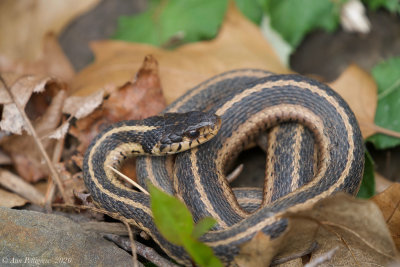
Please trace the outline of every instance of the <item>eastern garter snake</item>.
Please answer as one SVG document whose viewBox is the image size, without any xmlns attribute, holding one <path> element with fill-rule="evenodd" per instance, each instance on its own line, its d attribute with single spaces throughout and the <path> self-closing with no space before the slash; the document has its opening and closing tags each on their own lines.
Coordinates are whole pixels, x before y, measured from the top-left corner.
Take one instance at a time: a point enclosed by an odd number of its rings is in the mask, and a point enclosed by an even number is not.
<svg viewBox="0 0 400 267">
<path fill-rule="evenodd" d="M 239 245 L 251 239 L 260 230 L 272 238 L 276 238 L 286 229 L 288 222 L 279 216 L 286 210 L 296 211 L 308 208 L 317 201 L 341 190 L 353 194 L 357 192 L 361 181 L 364 163 L 364 149 L 361 134 L 355 117 L 343 99 L 327 86 L 299 75 L 274 75 L 266 71 L 251 69 L 243 69 L 223 73 L 204 82 L 189 91 L 169 106 L 165 112 L 172 113 L 181 113 L 193 110 L 201 110 L 218 115 L 223 120 L 218 134 L 208 142 L 176 156 L 175 165 L 171 167 L 171 157 L 138 157 L 138 180 L 144 185 L 148 181 L 183 200 L 193 214 L 195 221 L 208 215 L 218 220 L 218 225 L 201 238 L 225 264 L 230 265 L 239 251 Z M 101 134 L 93 141 L 86 153 L 83 167 L 85 183 L 95 202 L 107 210 L 119 214 L 149 234 L 167 254 L 181 264 L 191 265 L 189 257 L 183 249 L 166 241 L 158 231 L 152 219 L 149 195 L 125 187 L 106 166 L 117 165 L 129 154 L 145 151 L 148 155 L 156 151 L 151 147 L 146 147 L 142 141 L 147 138 L 154 145 L 156 141 L 147 136 L 158 129 L 158 124 L 151 125 L 153 118 L 141 122 L 127 122 L 117 123 Z M 314 168 L 299 168 L 299 162 L 306 153 L 315 153 L 302 148 L 291 158 L 274 160 L 274 155 L 267 156 L 272 175 L 268 174 L 263 191 L 252 189 L 243 189 L 236 192 L 243 203 L 249 202 L 252 207 L 245 209 L 239 205 L 224 175 L 238 154 L 262 131 L 284 122 L 292 122 L 301 124 L 291 136 L 292 144 L 276 144 L 269 147 L 268 153 L 273 153 L 283 146 L 302 146 L 312 138 L 318 148 L 318 165 Z M 282 178 L 275 167 L 282 164 L 286 177 Z M 259 196 L 263 197 L 261 205 L 255 212 L 249 213 L 245 210 L 255 210 L 261 201 Z M 279 135 L 279 129 L 273 133 Z M 311 174 L 312 178 L 303 178 Z M 219 124 L 214 117 L 213 122 Z"/>
</svg>

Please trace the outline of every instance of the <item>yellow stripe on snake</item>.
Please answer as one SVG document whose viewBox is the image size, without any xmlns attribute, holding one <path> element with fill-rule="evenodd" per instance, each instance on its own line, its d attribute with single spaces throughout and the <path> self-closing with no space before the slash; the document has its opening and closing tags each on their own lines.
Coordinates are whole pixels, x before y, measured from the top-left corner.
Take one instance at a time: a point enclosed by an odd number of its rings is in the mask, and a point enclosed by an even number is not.
<svg viewBox="0 0 400 267">
<path fill-rule="evenodd" d="M 250 240 L 260 230 L 272 239 L 279 237 L 288 226 L 288 220 L 280 217 L 287 210 L 296 211 L 308 208 L 318 201 L 339 191 L 355 194 L 358 190 L 362 177 L 364 162 L 364 147 L 359 127 L 354 115 L 343 99 L 329 87 L 317 81 L 298 75 L 276 75 L 262 70 L 242 69 L 227 72 L 214 77 L 193 88 L 169 106 L 162 115 L 139 121 L 124 121 L 111 126 L 96 137 L 85 154 L 84 165 L 84 177 L 85 183 L 95 202 L 108 211 L 117 213 L 149 234 L 168 255 L 181 264 L 191 265 L 190 259 L 184 249 L 165 240 L 156 227 L 152 218 L 149 195 L 125 187 L 107 166 L 119 167 L 124 158 L 137 155 L 137 173 L 139 182 L 144 186 L 149 181 L 166 192 L 176 196 L 183 201 L 192 213 L 195 221 L 207 216 L 215 218 L 219 224 L 201 238 L 227 266 L 232 264 L 241 244 Z M 225 177 L 239 153 L 269 128 L 268 136 L 266 181 L 263 189 L 248 189 L 232 190 Z M 154 156 L 174 153 L 181 152 L 175 156 Z"/>
</svg>

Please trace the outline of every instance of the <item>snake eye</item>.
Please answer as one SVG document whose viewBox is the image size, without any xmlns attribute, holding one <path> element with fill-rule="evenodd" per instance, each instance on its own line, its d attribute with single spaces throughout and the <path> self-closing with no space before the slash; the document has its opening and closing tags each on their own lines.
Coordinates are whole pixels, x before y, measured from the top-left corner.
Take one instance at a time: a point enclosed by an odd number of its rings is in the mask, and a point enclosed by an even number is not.
<svg viewBox="0 0 400 267">
<path fill-rule="evenodd" d="M 191 130 L 187 132 L 186 135 L 191 138 L 197 138 L 199 136 L 199 132 L 196 130 Z"/>
</svg>

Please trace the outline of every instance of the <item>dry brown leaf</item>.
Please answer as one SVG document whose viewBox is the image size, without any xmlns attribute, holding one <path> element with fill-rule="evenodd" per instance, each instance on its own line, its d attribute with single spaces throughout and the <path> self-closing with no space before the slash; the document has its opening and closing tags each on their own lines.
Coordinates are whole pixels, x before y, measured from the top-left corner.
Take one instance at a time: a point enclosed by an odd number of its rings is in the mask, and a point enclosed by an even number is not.
<svg viewBox="0 0 400 267">
<path fill-rule="evenodd" d="M 311 260 L 315 259 L 337 247 L 337 248 L 331 260 L 326 264 L 337 266 L 367 266 L 384 265 L 394 260 L 397 256 L 397 252 L 390 234 L 387 228 L 386 223 L 378 207 L 371 201 L 355 199 L 342 193 L 330 197 L 322 200 L 315 204 L 310 210 L 306 210 L 295 213 L 289 212 L 282 216 L 289 218 L 289 232 L 287 233 L 278 256 L 274 260 L 285 258 L 304 250 L 305 247 L 309 247 L 311 243 L 316 241 L 318 244 L 318 249 L 311 254 Z M 280 266 L 287 266 L 283 264 Z"/>
<path fill-rule="evenodd" d="M 375 82 L 371 76 L 365 71 L 360 68 L 355 64 L 351 64 L 341 75 L 338 79 L 331 83 L 330 86 L 344 98 L 355 114 L 360 126 L 363 137 L 366 138 L 376 133 L 376 130 L 374 120 L 377 104 L 377 87 Z"/>
<path fill-rule="evenodd" d="M 234 261 L 238 266 L 243 267 L 260 267 L 264 266 L 266 267 L 270 266 L 271 260 L 276 254 L 279 250 L 284 235 L 281 235 L 279 238 L 273 239 L 261 232 L 258 232 L 250 241 L 242 245 L 240 249 L 240 253 L 236 256 Z"/>
<path fill-rule="evenodd" d="M 196 85 L 200 82 L 214 75 L 228 70 L 240 68 L 257 68 L 266 69 L 278 73 L 289 73 L 288 69 L 283 66 L 271 47 L 264 38 L 258 27 L 244 17 L 235 7 L 231 5 L 218 35 L 214 40 L 188 44 L 171 51 L 144 44 L 119 42 L 115 41 L 105 41 L 93 43 L 92 48 L 96 57 L 95 62 L 77 75 L 72 84 L 73 92 L 80 95 L 87 95 L 102 88 L 113 88 L 131 78 L 133 73 L 139 69 L 145 56 L 151 54 L 160 62 L 160 74 L 163 85 L 163 89 L 166 100 L 169 104 L 188 89 Z"/>
<path fill-rule="evenodd" d="M 54 146 L 54 140 L 47 138 L 59 125 L 62 117 L 62 108 L 67 92 L 63 90 L 65 85 L 50 79 L 34 76 L 28 76 L 18 79 L 11 89 L 16 99 L 24 107 L 26 112 L 31 119 L 35 121 L 33 124 L 36 132 L 41 139 L 43 146 L 51 156 Z M 2 138 L 0 144 L 4 150 L 10 156 L 19 175 L 28 181 L 36 181 L 48 175 L 48 169 L 43 160 L 43 156 L 39 151 L 32 137 L 25 133 L 21 135 L 13 135 Z M 7 122 L 14 128 L 6 129 L 16 132 L 26 126 L 24 120 L 20 115 L 14 104 L 10 103 L 5 105 L 5 111 L 8 105 L 13 112 L 13 116 L 9 116 L 10 112 L 3 112 L 3 118 L 0 123 Z M 44 99 L 48 97 L 53 99 L 49 105 Z M 37 92 L 44 91 L 44 93 L 31 96 L 32 92 Z"/>
<path fill-rule="evenodd" d="M 75 127 L 71 127 L 70 133 L 78 138 L 81 143 L 77 150 L 83 153 L 86 149 L 93 138 L 103 129 L 113 123 L 123 120 L 136 120 L 155 115 L 162 111 L 166 106 L 165 100 L 162 93 L 161 83 L 158 73 L 158 64 L 153 56 L 146 56 L 142 66 L 139 70 L 133 82 L 125 82 L 124 85 L 110 93 L 109 97 L 103 102 L 103 105 L 87 117 L 78 121 Z"/>
<path fill-rule="evenodd" d="M 33 203 L 40 205 L 44 203 L 44 196 L 38 191 L 30 184 L 25 182 L 24 180 L 12 173 L 7 170 L 3 169 L 0 169 L 0 185 L 5 188 L 11 191 L 16 193 L 26 199 Z"/>
<path fill-rule="evenodd" d="M 43 56 L 42 51 L 42 45 L 43 37 L 49 32 L 59 33 L 71 20 L 88 10 L 97 4 L 100 0 L 88 0 L 84 1 L 78 0 L 60 0 L 56 1 L 38 0 L 27 0 L 23 1 L 3 0 L 0 3 L 0 31 L 0 54 L 9 56 L 11 60 L 16 60 L 33 61 L 38 59 Z"/>
<path fill-rule="evenodd" d="M 8 54 L 0 54 L 0 73 L 15 73 L 20 76 L 25 75 L 41 75 L 55 77 L 66 82 L 70 82 L 75 75 L 75 72 L 71 64 L 65 55 L 57 40 L 56 36 L 52 34 L 45 35 L 43 42 L 43 56 L 34 61 L 20 60 L 14 60 L 10 58 Z"/>
<path fill-rule="evenodd" d="M 372 200 L 378 205 L 382 212 L 397 248 L 400 250 L 400 183 L 393 183 L 390 187 L 383 192 L 373 197 Z"/>
<path fill-rule="evenodd" d="M 48 138 L 56 139 L 58 140 L 64 138 L 67 133 L 68 133 L 69 127 L 70 125 L 68 121 L 66 121 L 60 126 L 48 135 Z"/>
<path fill-rule="evenodd" d="M 74 117 L 78 119 L 84 118 L 94 111 L 103 101 L 104 90 L 100 90 L 88 96 L 82 97 L 84 96 L 71 96 L 67 98 L 63 107 L 63 112 L 69 114 Z"/>
<path fill-rule="evenodd" d="M 24 205 L 29 202 L 25 199 L 17 195 L 18 194 L 11 193 L 0 188 L 0 207 L 9 207 L 7 208 L 19 207 Z"/>
<path fill-rule="evenodd" d="M 0 149 L 0 165 L 10 165 L 12 162 L 10 157 L 2 151 Z"/>
<path fill-rule="evenodd" d="M 37 76 L 32 75 L 28 76 L 22 76 L 16 79 L 15 77 L 5 76 L 5 79 L 15 99 L 22 107 L 26 108 L 29 99 L 31 99 L 33 93 L 39 93 L 45 91 L 46 86 L 50 86 L 57 83 L 55 80 L 47 76 Z M 15 104 L 11 102 L 11 100 L 3 84 L 0 82 L 0 94 L 5 97 L 0 99 L 0 104 L 4 104 L 4 107 L 1 121 L 0 122 L 0 129 L 14 133 L 18 134 L 22 134 L 22 129 L 27 130 L 25 123 Z M 37 116 L 31 112 L 33 111 L 28 110 L 27 115 L 31 118 Z M 43 108 L 38 106 L 36 109 Z M 61 84 L 58 86 L 61 88 Z"/>
<path fill-rule="evenodd" d="M 85 192 L 87 191 L 86 187 L 82 178 L 83 176 L 81 172 L 75 173 L 76 174 L 71 174 L 66 168 L 65 164 L 64 163 L 60 163 L 56 165 L 59 173 L 62 178 L 63 184 L 64 187 L 67 200 L 66 202 L 69 203 L 76 203 L 76 200 L 75 193 L 80 193 Z"/>
</svg>

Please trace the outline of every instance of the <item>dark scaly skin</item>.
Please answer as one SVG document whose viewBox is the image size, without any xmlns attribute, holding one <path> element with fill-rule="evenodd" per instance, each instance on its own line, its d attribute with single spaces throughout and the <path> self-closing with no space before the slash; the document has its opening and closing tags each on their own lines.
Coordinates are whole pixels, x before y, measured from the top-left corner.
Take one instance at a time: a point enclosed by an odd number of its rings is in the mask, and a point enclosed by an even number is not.
<svg viewBox="0 0 400 267">
<path fill-rule="evenodd" d="M 328 191 L 328 195 L 338 191 L 353 193 L 357 191 L 361 180 L 364 161 L 362 138 L 355 117 L 344 101 L 330 89 L 315 81 L 296 75 L 277 75 L 255 81 L 251 86 L 278 81 L 292 81 L 296 83 L 300 82 L 319 87 L 337 102 L 344 110 L 348 117 L 354 150 L 351 154 L 352 161 L 348 162 L 342 157 L 350 152 L 346 137 L 348 133 L 344 126 L 346 122 L 342 121 L 330 104 L 320 97 L 310 97 L 305 89 L 289 86 L 263 89 L 256 94 L 251 94 L 248 100 L 251 105 L 235 105 L 227 112 L 222 115 L 223 124 L 219 134 L 214 139 L 191 152 L 186 152 L 178 155 L 176 169 L 180 196 L 192 211 L 196 220 L 209 215 L 203 204 L 203 199 L 199 198 L 192 190 L 195 183 L 190 155 L 195 153 L 198 164 L 198 170 L 201 175 L 200 183 L 208 188 L 206 193 L 208 198 L 213 200 L 214 207 L 218 215 L 230 226 L 217 232 L 211 231 L 200 239 L 210 245 L 218 257 L 226 264 L 230 265 L 239 250 L 238 246 L 251 239 L 255 233 L 255 225 L 260 225 L 262 231 L 273 239 L 277 237 L 287 228 L 287 221 L 275 217 L 285 211 L 288 207 L 301 208 L 309 208 L 308 201 Z M 264 207 L 245 218 L 238 214 L 233 207 L 235 203 L 227 201 L 221 193 L 221 185 L 225 182 L 214 172 L 209 172 L 214 164 L 209 161 L 215 159 L 216 152 L 232 134 L 242 122 L 248 120 L 248 116 L 269 105 L 274 105 L 278 103 L 283 103 L 306 106 L 324 118 L 324 134 L 329 137 L 330 146 L 328 152 L 332 161 L 327 170 L 327 174 L 321 182 L 313 186 L 300 188 L 296 193 L 278 199 L 270 206 Z M 90 177 L 85 176 L 85 183 L 90 190 L 95 200 L 107 209 L 119 213 L 123 216 L 135 220 L 137 224 L 150 234 L 153 238 L 169 255 L 182 264 L 191 264 L 187 254 L 179 247 L 172 245 L 159 234 L 149 214 L 138 208 L 129 204 L 127 200 L 116 201 L 109 192 L 113 192 L 127 199 L 132 199 L 145 207 L 149 207 L 149 198 L 142 193 L 134 192 L 116 187 L 106 181 L 101 181 L 110 191 L 106 193 L 93 184 Z M 341 183 L 338 179 L 347 165 L 350 169 Z M 210 109 L 215 111 L 223 104 Z M 266 126 L 274 126 L 274 122 Z M 88 165 L 86 160 L 84 166 Z"/>
</svg>

